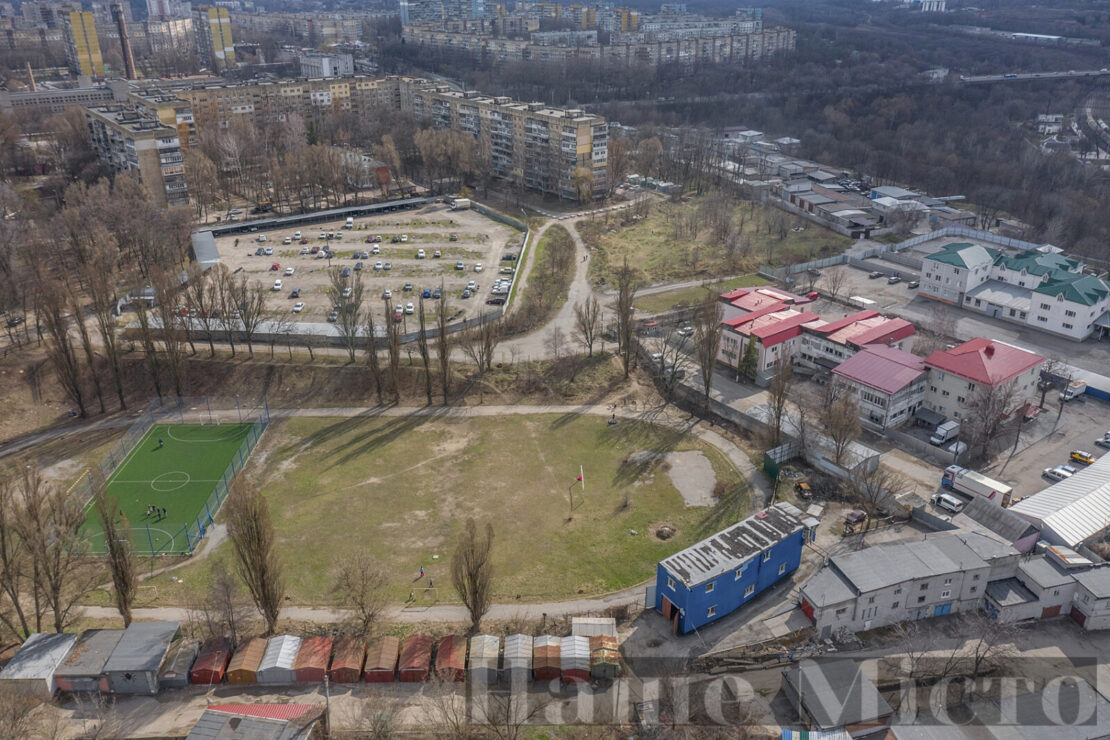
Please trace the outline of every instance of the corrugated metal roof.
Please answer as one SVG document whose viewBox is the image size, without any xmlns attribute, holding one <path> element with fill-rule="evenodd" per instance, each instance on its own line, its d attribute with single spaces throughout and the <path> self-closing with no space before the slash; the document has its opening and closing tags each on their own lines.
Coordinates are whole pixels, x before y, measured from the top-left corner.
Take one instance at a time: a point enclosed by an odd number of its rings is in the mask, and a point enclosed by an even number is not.
<svg viewBox="0 0 1110 740">
<path fill-rule="evenodd" d="M 616 637 L 617 634 L 615 618 L 609 617 L 574 617 L 572 620 L 572 634 L 590 637 L 600 635 Z"/>
<path fill-rule="evenodd" d="M 476 635 L 470 639 L 469 658 L 469 668 L 480 668 L 497 669 L 500 651 L 500 638 L 490 635 Z"/>
<path fill-rule="evenodd" d="M 104 668 L 105 672 L 124 672 L 157 671 L 180 627 L 180 622 L 166 622 L 135 622 L 128 626 Z"/>
<path fill-rule="evenodd" d="M 366 653 L 365 670 L 394 670 L 397 666 L 401 643 L 400 638 L 393 636 L 384 636 L 370 645 Z"/>
<path fill-rule="evenodd" d="M 734 569 L 764 550 L 803 528 L 801 520 L 804 515 L 799 509 L 786 502 L 781 502 L 734 525 L 663 560 L 661 564 L 666 571 L 689 588 L 721 575 Z"/>
<path fill-rule="evenodd" d="M 301 645 L 301 637 L 286 635 L 271 637 L 267 645 L 258 669 L 260 671 L 272 668 L 292 669 Z"/>
<path fill-rule="evenodd" d="M 560 648 L 560 662 L 562 670 L 580 670 L 589 671 L 590 663 L 590 643 L 588 637 L 572 635 L 562 638 Z"/>
<path fill-rule="evenodd" d="M 1010 507 L 1010 511 L 1051 531 L 1067 545 L 1074 547 L 1110 526 L 1110 455 L 1105 455 L 1067 479 L 1052 485 L 1033 495 L 1023 499 Z"/>
<path fill-rule="evenodd" d="M 967 504 L 963 511 L 954 518 L 958 521 L 962 516 L 971 519 L 973 524 L 983 527 L 1012 543 L 1025 536 L 1035 529 L 1028 521 L 1013 513 L 1011 509 L 1006 509 L 993 502 L 975 495 Z"/>
<path fill-rule="evenodd" d="M 18 652 L 0 673 L 0 680 L 49 679 L 54 673 L 61 662 L 65 659 L 77 640 L 77 635 L 65 633 L 35 633 L 28 638 Z"/>
<path fill-rule="evenodd" d="M 531 636 L 520 634 L 513 634 L 505 638 L 503 657 L 503 666 L 505 670 L 520 669 L 530 669 L 532 664 L 533 640 Z"/>
<path fill-rule="evenodd" d="M 68 677 L 73 676 L 77 677 L 98 676 L 103 672 L 105 665 L 125 633 L 121 628 L 112 630 L 87 630 L 81 634 L 65 659 L 55 671 L 55 676 Z"/>
<path fill-rule="evenodd" d="M 916 355 L 892 347 L 876 346 L 863 349 L 833 369 L 833 373 L 848 380 L 853 381 L 888 394 L 893 394 L 912 383 L 923 375 L 925 371 L 924 360 Z"/>
<path fill-rule="evenodd" d="M 298 718 L 310 711 L 323 709 L 320 705 L 308 704 L 229 704 L 225 705 L 209 705 L 208 710 L 216 712 L 233 714 L 241 716 L 249 716 L 282 721 L 286 721 Z"/>
</svg>

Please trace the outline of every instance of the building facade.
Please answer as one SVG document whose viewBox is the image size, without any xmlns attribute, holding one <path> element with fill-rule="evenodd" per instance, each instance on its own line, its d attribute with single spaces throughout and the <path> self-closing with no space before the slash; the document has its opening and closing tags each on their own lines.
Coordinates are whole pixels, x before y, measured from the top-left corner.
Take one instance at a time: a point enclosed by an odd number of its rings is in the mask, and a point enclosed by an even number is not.
<svg viewBox="0 0 1110 740">
<path fill-rule="evenodd" d="M 234 67 L 236 63 L 229 10 L 221 7 L 199 6 L 193 9 L 193 22 L 197 53 L 200 63 L 217 73 Z"/>
<path fill-rule="evenodd" d="M 320 78 L 350 76 L 354 75 L 354 61 L 352 54 L 310 52 L 300 55 L 299 60 L 301 76 L 308 78 Z"/>
<path fill-rule="evenodd" d="M 879 432 L 899 427 L 911 418 L 924 401 L 926 367 L 923 359 L 911 353 L 886 345 L 867 346 L 832 370 L 833 381 L 853 394 L 858 404 L 861 424 Z"/>
<path fill-rule="evenodd" d="M 189 200 L 180 142 L 176 129 L 166 125 L 132 106 L 115 105 L 86 109 L 86 116 L 92 145 L 98 156 L 114 174 L 135 173 L 155 203 L 169 207 L 188 206 Z"/>
<path fill-rule="evenodd" d="M 797 361 L 804 366 L 817 369 L 831 369 L 853 356 L 862 349 L 870 345 L 881 345 L 901 350 L 915 333 L 914 325 L 905 319 L 884 317 L 876 310 L 862 310 L 837 320 L 815 322 L 804 326 Z"/>
<path fill-rule="evenodd" d="M 93 13 L 85 11 L 71 11 L 66 16 L 64 25 L 67 63 L 74 74 L 91 77 L 104 77 L 104 64 Z"/>
<path fill-rule="evenodd" d="M 975 408 L 976 400 L 984 393 L 1012 384 L 1005 413 L 1007 414 L 1036 399 L 1036 388 L 1043 357 L 1012 346 L 982 338 L 978 338 L 948 349 L 936 350 L 925 359 L 927 374 L 924 407 L 949 419 L 960 420 Z"/>
</svg>

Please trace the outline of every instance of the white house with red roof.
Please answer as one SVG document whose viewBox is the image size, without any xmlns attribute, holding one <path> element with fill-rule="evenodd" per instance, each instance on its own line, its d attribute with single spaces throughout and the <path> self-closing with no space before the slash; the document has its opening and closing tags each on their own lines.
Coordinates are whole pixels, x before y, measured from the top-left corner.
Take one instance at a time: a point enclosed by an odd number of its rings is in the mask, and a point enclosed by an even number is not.
<svg viewBox="0 0 1110 740">
<path fill-rule="evenodd" d="M 718 361 L 738 373 L 749 342 L 757 342 L 757 372 L 768 372 L 779 361 L 790 362 L 795 354 L 804 323 L 820 320 L 817 314 L 796 309 L 777 301 L 750 312 L 724 320 L 722 324 L 721 340 L 718 351 Z"/>
<path fill-rule="evenodd" d="M 950 419 L 959 420 L 966 415 L 977 393 L 984 387 L 996 388 L 1010 382 L 1014 383 L 1013 407 L 1035 400 L 1040 365 L 1046 359 L 1034 353 L 1003 343 L 983 338 L 977 338 L 948 349 L 935 351 L 924 360 L 928 372 L 924 406 Z"/>
<path fill-rule="evenodd" d="M 718 299 L 721 309 L 721 319 L 724 321 L 758 311 L 764 311 L 770 306 L 775 305 L 784 306 L 800 304 L 810 302 L 807 298 L 770 286 L 765 286 L 754 288 L 740 288 L 721 294 Z"/>
<path fill-rule="evenodd" d="M 796 362 L 805 366 L 817 369 L 832 369 L 869 345 L 881 345 L 905 350 L 906 340 L 915 334 L 915 326 L 905 319 L 885 317 L 875 310 L 862 310 L 836 320 L 812 322 L 804 326 Z"/>
<path fill-rule="evenodd" d="M 854 394 L 858 403 L 860 421 L 864 426 L 880 432 L 900 426 L 911 418 L 924 401 L 926 378 L 925 362 L 923 358 L 892 346 L 877 344 L 862 348 L 832 370 L 833 381 Z"/>
</svg>

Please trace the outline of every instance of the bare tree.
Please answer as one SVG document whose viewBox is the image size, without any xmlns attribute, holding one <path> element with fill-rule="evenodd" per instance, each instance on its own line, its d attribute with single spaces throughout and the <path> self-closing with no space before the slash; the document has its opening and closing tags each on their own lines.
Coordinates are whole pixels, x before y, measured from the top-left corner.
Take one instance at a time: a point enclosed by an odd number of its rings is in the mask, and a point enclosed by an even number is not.
<svg viewBox="0 0 1110 740">
<path fill-rule="evenodd" d="M 453 586 L 469 612 L 471 620 L 471 630 L 476 632 L 484 615 L 492 604 L 493 590 L 492 586 L 494 573 L 492 559 L 493 537 L 493 528 L 491 524 L 486 524 L 484 536 L 479 533 L 477 525 L 473 519 L 468 519 L 457 543 L 451 562 L 451 574 Z"/>
<path fill-rule="evenodd" d="M 177 287 L 176 276 L 156 265 L 150 268 L 151 285 L 154 293 L 156 310 L 160 328 L 161 343 L 166 366 L 169 370 L 176 394 L 180 397 L 185 396 L 185 378 L 187 365 L 182 334 L 189 321 L 188 316 L 182 316 L 176 307 Z"/>
<path fill-rule="evenodd" d="M 772 431 L 771 448 L 778 447 L 783 443 L 783 428 L 789 401 L 793 392 L 795 378 L 792 363 L 780 361 L 776 364 L 776 373 L 768 389 L 768 403 L 771 414 Z"/>
<path fill-rule="evenodd" d="M 694 330 L 693 341 L 699 372 L 703 387 L 703 407 L 708 412 L 713 379 L 721 338 L 721 309 L 716 295 L 708 291 L 701 304 L 695 312 L 693 326 Z"/>
<path fill-rule="evenodd" d="M 160 400 L 163 396 L 161 376 L 161 362 L 155 341 L 156 333 L 148 299 L 142 295 L 138 295 L 132 302 L 138 321 L 138 332 L 149 373 L 157 395 Z"/>
<path fill-rule="evenodd" d="M 108 496 L 106 490 L 102 487 L 94 494 L 94 504 L 100 520 L 106 548 L 107 562 L 112 578 L 115 602 L 125 627 L 130 625 L 138 583 L 137 564 L 135 556 L 130 524 L 120 509 L 117 500 Z"/>
<path fill-rule="evenodd" d="M 499 690 L 492 687 L 484 691 L 471 691 L 471 709 L 472 721 L 486 729 L 490 735 L 498 740 L 519 740 L 526 736 L 525 731 L 531 721 L 541 714 L 551 702 L 543 696 L 529 691 L 507 690 Z"/>
<path fill-rule="evenodd" d="M 272 634 L 275 630 L 280 611 L 284 588 L 281 566 L 278 555 L 275 535 L 267 504 L 255 484 L 244 477 L 238 477 L 225 505 L 227 513 L 228 533 L 233 545 L 238 573 L 248 590 L 255 605 L 265 620 L 268 634 Z"/>
<path fill-rule="evenodd" d="M 423 294 L 418 298 L 418 306 L 417 317 L 419 326 L 417 340 L 418 350 L 422 361 L 424 372 L 424 382 L 427 402 L 428 406 L 432 404 L 432 382 L 430 366 L 430 354 L 427 333 L 427 328 Z"/>
<path fill-rule="evenodd" d="M 233 358 L 236 356 L 235 334 L 240 327 L 234 287 L 235 278 L 225 264 L 219 262 L 212 270 L 213 297 L 214 301 L 213 315 L 218 315 L 218 323 L 223 332 L 225 340 L 228 344 Z"/>
<path fill-rule="evenodd" d="M 344 277 L 342 268 L 336 266 L 329 270 L 330 285 L 328 294 L 338 315 L 335 322 L 351 362 L 355 362 L 358 341 L 364 318 L 364 290 L 360 272 L 354 272 L 352 277 Z"/>
<path fill-rule="evenodd" d="M 248 284 L 247 278 L 244 274 L 240 279 L 231 283 L 232 295 L 235 308 L 238 312 L 239 324 L 248 347 L 249 356 L 253 359 L 253 340 L 266 316 L 266 296 L 269 291 L 257 280 Z"/>
<path fill-rule="evenodd" d="M 1016 382 L 1012 380 L 1005 383 L 994 385 L 978 384 L 967 404 L 967 412 L 961 419 L 960 434 L 967 444 L 969 449 L 979 460 L 986 460 L 990 455 L 991 445 L 999 438 L 1007 434 L 1007 425 L 1013 422 L 1023 399 L 1017 398 Z"/>
<path fill-rule="evenodd" d="M 376 341 L 376 327 L 372 309 L 368 309 L 366 315 L 367 347 L 366 345 L 367 362 L 371 377 L 375 385 L 377 400 L 379 404 L 383 404 L 383 373 L 380 362 Z M 389 321 L 389 315 L 385 319 Z"/>
<path fill-rule="evenodd" d="M 37 598 L 27 599 L 27 587 L 34 589 L 34 581 L 28 577 L 31 567 L 28 550 L 24 545 L 20 532 L 19 511 L 20 507 L 16 482 L 19 473 L 14 469 L 0 471 L 0 622 L 15 638 L 24 639 L 41 627 L 41 611 L 28 615 L 27 608 L 37 606 L 41 601 Z"/>
<path fill-rule="evenodd" d="M 333 587 L 333 591 L 342 606 L 351 610 L 354 614 L 353 623 L 355 634 L 364 637 L 369 635 L 386 606 L 388 579 L 384 570 L 367 551 L 360 549 L 351 556 L 345 556 L 336 562 Z"/>
<path fill-rule="evenodd" d="M 630 267 L 626 257 L 616 275 L 617 287 L 616 315 L 618 342 L 618 350 L 621 356 L 624 375 L 627 379 L 630 373 L 633 354 L 633 342 L 634 310 L 633 303 L 638 283 L 636 271 Z"/>
<path fill-rule="evenodd" d="M 394 312 L 391 300 L 386 298 L 385 302 L 387 343 L 390 378 L 395 403 L 400 400 L 400 326 L 394 319 Z"/>
<path fill-rule="evenodd" d="M 437 308 L 436 325 L 437 329 L 436 344 L 437 360 L 438 360 L 443 398 L 443 404 L 447 405 L 449 401 L 450 377 L 450 355 L 452 348 L 448 323 L 448 305 L 445 291 L 441 285 L 440 297 L 437 302 Z"/>
<path fill-rule="evenodd" d="M 213 315 L 218 303 L 217 297 L 218 291 L 211 277 L 210 271 L 206 270 L 198 263 L 191 263 L 187 271 L 187 280 L 185 284 L 185 294 L 189 302 L 195 319 L 201 326 L 210 348 L 210 357 L 215 355 L 213 335 L 217 323 Z"/>
<path fill-rule="evenodd" d="M 894 469 L 880 463 L 874 470 L 867 470 L 864 466 L 854 471 L 849 481 L 849 487 L 856 502 L 872 516 L 890 510 L 896 503 L 895 497 L 899 494 L 905 492 L 909 485 L 908 480 Z"/>
<path fill-rule="evenodd" d="M 839 298 L 845 286 L 847 279 L 848 268 L 837 266 L 826 269 L 822 275 L 821 288 L 828 297 L 835 300 Z"/>
<path fill-rule="evenodd" d="M 842 466 L 844 456 L 852 442 L 859 437 L 861 430 L 858 414 L 859 408 L 853 394 L 838 388 L 834 383 L 826 385 L 827 391 L 821 414 L 822 427 L 833 445 L 833 462 L 838 466 Z"/>
<path fill-rule="evenodd" d="M 503 336 L 503 329 L 502 318 L 487 320 L 463 333 L 461 346 L 464 352 L 475 364 L 480 375 L 492 370 L 494 352 Z"/>
<path fill-rule="evenodd" d="M 599 301 L 592 295 L 583 302 L 576 305 L 574 309 L 575 313 L 575 328 L 580 343 L 587 348 L 588 356 L 592 357 L 594 345 L 600 333 L 601 323 L 601 307 Z"/>
<path fill-rule="evenodd" d="M 250 603 L 240 583 L 221 561 L 214 561 L 206 589 L 196 596 L 200 618 L 209 636 L 228 639 L 232 646 L 238 645 L 251 612 Z"/>
<path fill-rule="evenodd" d="M 81 364 L 69 329 L 69 316 L 66 309 L 66 293 L 57 281 L 38 272 L 36 282 L 36 317 L 43 322 L 47 339 L 46 343 L 47 355 L 52 366 L 65 393 L 78 407 L 79 415 L 84 418 L 87 413 Z"/>
</svg>

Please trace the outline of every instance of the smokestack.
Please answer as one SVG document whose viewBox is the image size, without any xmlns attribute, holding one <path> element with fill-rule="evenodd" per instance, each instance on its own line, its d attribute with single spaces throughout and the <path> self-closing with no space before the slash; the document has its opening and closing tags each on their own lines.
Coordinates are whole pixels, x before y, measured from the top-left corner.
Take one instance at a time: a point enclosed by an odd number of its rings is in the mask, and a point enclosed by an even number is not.
<svg viewBox="0 0 1110 740">
<path fill-rule="evenodd" d="M 125 71 L 125 78 L 131 80 L 136 79 L 135 66 L 126 26 L 126 23 L 121 3 L 116 2 L 111 5 L 111 11 L 117 25 L 121 43 L 123 60 Z"/>
<path fill-rule="evenodd" d="M 25 65 L 27 70 L 29 81 L 29 88 L 31 92 L 36 92 L 37 90 L 36 84 L 32 69 L 28 60 Z"/>
</svg>

